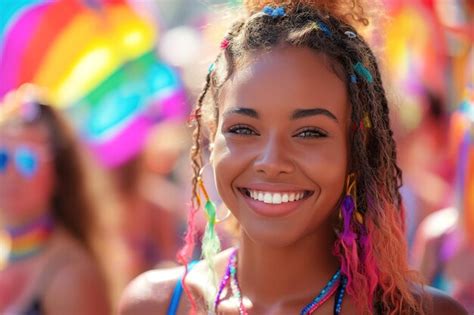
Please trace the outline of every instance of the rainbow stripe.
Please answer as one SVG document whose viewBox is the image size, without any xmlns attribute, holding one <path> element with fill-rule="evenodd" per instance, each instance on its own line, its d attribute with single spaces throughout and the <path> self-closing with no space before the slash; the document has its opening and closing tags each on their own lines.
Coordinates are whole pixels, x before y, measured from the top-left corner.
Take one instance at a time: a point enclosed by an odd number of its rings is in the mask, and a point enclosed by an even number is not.
<svg viewBox="0 0 474 315">
<path fill-rule="evenodd" d="M 38 1 L 20 1 L 6 9 L 2 16 L 7 22 L 0 26 L 0 96 L 24 83 L 33 83 L 47 89 L 49 98 L 57 106 L 65 110 L 72 118 L 81 135 L 104 164 L 108 166 L 115 166 L 129 159 L 141 149 L 146 135 L 151 126 L 165 119 L 185 119 L 188 113 L 188 106 L 182 84 L 175 70 L 158 60 L 155 49 L 158 32 L 155 27 L 134 12 L 124 0 L 100 0 L 92 1 L 70 0 Z"/>
<path fill-rule="evenodd" d="M 6 261 L 7 263 L 11 263 L 28 258 L 37 254 L 44 248 L 51 237 L 54 229 L 54 222 L 51 216 L 45 215 L 34 221 L 21 227 L 7 228 L 6 233 L 9 239 L 9 249 Z"/>
</svg>

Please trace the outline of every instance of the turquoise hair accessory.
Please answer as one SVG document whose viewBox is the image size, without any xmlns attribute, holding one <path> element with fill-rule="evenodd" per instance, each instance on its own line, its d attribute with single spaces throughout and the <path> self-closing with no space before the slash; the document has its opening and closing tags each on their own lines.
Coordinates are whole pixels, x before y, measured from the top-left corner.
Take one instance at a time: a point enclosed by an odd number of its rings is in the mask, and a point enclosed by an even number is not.
<svg viewBox="0 0 474 315">
<path fill-rule="evenodd" d="M 372 83 L 373 82 L 373 78 L 371 73 L 370 72 L 361 62 L 357 62 L 357 64 L 353 66 L 356 73 L 364 78 L 368 83 Z"/>
<path fill-rule="evenodd" d="M 210 73 L 214 71 L 215 69 L 215 63 L 214 63 L 210 64 L 210 65 L 208 69 L 208 73 Z"/>
<path fill-rule="evenodd" d="M 209 224 L 209 228 L 211 229 L 211 233 L 213 232 L 215 224 L 216 224 L 216 207 L 214 203 L 212 201 L 208 200 L 205 205 L 206 216 L 208 220 Z"/>
<path fill-rule="evenodd" d="M 267 15 L 271 16 L 273 18 L 282 17 L 286 15 L 283 7 L 278 7 L 274 8 L 270 6 L 265 6 L 262 11 L 264 13 Z"/>
</svg>

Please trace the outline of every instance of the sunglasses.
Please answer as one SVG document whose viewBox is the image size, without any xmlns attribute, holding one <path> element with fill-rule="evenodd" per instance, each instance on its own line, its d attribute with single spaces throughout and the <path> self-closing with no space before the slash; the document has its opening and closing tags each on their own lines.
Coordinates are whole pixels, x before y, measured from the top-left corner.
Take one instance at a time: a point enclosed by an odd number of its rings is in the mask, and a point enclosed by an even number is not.
<svg viewBox="0 0 474 315">
<path fill-rule="evenodd" d="M 48 160 L 48 155 L 45 150 L 41 150 L 42 148 L 36 148 L 32 146 L 25 145 L 21 145 L 17 147 L 13 148 L 9 148 L 0 145 L 0 175 L 6 173 L 7 168 L 10 163 L 14 164 L 18 172 L 25 178 L 30 179 L 34 177 L 38 170 L 39 163 L 44 160 Z"/>
</svg>

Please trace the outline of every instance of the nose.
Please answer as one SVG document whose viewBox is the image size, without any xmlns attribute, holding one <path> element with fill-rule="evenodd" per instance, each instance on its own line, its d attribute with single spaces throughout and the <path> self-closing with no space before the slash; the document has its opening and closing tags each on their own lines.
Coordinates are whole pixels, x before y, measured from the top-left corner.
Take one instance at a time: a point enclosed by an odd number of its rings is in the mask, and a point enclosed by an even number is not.
<svg viewBox="0 0 474 315">
<path fill-rule="evenodd" d="M 270 136 L 262 145 L 260 153 L 254 163 L 254 169 L 259 173 L 264 174 L 269 177 L 274 177 L 282 174 L 286 174 L 290 173 L 294 171 L 294 165 L 290 155 L 289 149 L 287 145 L 285 145 L 284 140 L 280 139 L 276 136 Z"/>
</svg>

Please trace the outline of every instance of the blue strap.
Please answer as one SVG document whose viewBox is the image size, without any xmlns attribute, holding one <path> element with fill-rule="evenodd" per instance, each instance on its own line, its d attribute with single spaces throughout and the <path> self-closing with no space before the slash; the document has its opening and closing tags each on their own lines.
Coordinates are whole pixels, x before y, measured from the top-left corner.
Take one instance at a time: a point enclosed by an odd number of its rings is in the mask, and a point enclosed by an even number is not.
<svg viewBox="0 0 474 315">
<path fill-rule="evenodd" d="M 173 293 L 167 313 L 167 315 L 176 315 L 179 305 L 180 300 L 183 290 L 182 281 L 182 277 L 180 277 L 177 282 L 175 287 Z M 192 262 L 188 264 L 188 272 L 196 265 L 198 261 L 192 261 Z"/>
<path fill-rule="evenodd" d="M 337 294 L 336 294 L 334 306 L 334 310 L 333 314 L 336 315 L 340 315 L 342 307 L 342 304 L 346 288 L 348 280 L 347 279 L 343 274 L 341 281 L 337 290 Z"/>
</svg>

